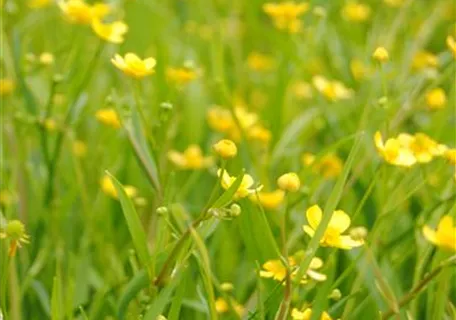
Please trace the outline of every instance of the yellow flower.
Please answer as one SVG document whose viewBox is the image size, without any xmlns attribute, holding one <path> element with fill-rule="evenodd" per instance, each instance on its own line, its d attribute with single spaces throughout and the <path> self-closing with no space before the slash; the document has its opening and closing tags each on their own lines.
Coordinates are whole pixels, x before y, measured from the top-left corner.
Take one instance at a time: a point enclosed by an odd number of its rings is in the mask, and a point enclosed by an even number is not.
<svg viewBox="0 0 456 320">
<path fill-rule="evenodd" d="M 228 303 L 224 298 L 220 297 L 216 299 L 215 304 L 215 308 L 218 314 L 219 313 L 224 313 L 229 312 L 230 308 Z M 233 299 L 231 299 L 231 302 L 233 306 L 235 312 L 241 317 L 244 312 L 244 307 L 237 302 Z"/>
<path fill-rule="evenodd" d="M 269 192 L 259 192 L 258 195 L 251 195 L 250 198 L 253 202 L 257 203 L 259 202 L 264 208 L 269 209 L 271 210 L 276 209 L 282 204 L 285 196 L 285 192 L 282 190 L 277 190 Z"/>
<path fill-rule="evenodd" d="M 429 226 L 425 225 L 422 230 L 423 233 L 426 239 L 435 245 L 449 250 L 456 251 L 456 229 L 452 216 L 447 215 L 442 217 L 438 225 L 436 230 L 431 229 Z"/>
<path fill-rule="evenodd" d="M 413 153 L 409 148 L 409 145 L 405 143 L 404 139 L 389 138 L 384 144 L 381 133 L 377 131 L 375 134 L 374 139 L 376 147 L 381 156 L 385 159 L 385 161 L 393 165 L 400 166 L 409 167 L 415 164 L 417 161 Z"/>
<path fill-rule="evenodd" d="M 211 128 L 217 132 L 226 133 L 232 128 L 235 124 L 230 111 L 226 109 L 219 106 L 215 106 L 210 108 L 207 115 L 208 123 Z"/>
<path fill-rule="evenodd" d="M 48 52 L 44 52 L 39 56 L 39 60 L 41 64 L 46 65 L 50 65 L 54 63 L 54 57 L 52 53 Z"/>
<path fill-rule="evenodd" d="M 446 146 L 439 144 L 435 141 L 425 134 L 421 133 L 417 133 L 413 136 L 403 133 L 398 136 L 400 143 L 410 149 L 417 161 L 421 163 L 427 163 L 431 161 L 435 156 L 442 156 L 447 148 Z"/>
<path fill-rule="evenodd" d="M 361 22 L 365 21 L 369 19 L 371 13 L 371 9 L 368 5 L 351 1 L 347 3 L 346 3 L 342 10 L 342 15 L 346 20 L 354 22 Z"/>
<path fill-rule="evenodd" d="M 267 3 L 263 5 L 263 9 L 266 14 L 269 15 L 277 29 L 291 33 L 296 33 L 300 31 L 301 27 L 299 17 L 308 11 L 310 7 L 308 3 L 296 3 L 293 1 L 287 1 L 279 4 L 273 3 Z"/>
<path fill-rule="evenodd" d="M 105 108 L 107 109 L 101 109 L 96 112 L 95 116 L 97 120 L 104 124 L 112 127 L 117 129 L 121 127 L 120 119 L 119 118 L 116 111 L 114 109 L 110 108 Z"/>
<path fill-rule="evenodd" d="M 449 36 L 446 38 L 446 42 L 448 47 L 452 53 L 455 59 L 456 59 L 456 43 L 455 39 L 451 36 Z"/>
<path fill-rule="evenodd" d="M 212 162 L 212 157 L 203 157 L 201 149 L 198 145 L 191 145 L 182 153 L 171 149 L 168 153 L 168 159 L 175 164 L 178 168 L 183 169 L 200 169 L 208 167 Z"/>
<path fill-rule="evenodd" d="M 247 59 L 247 64 L 250 69 L 254 71 L 260 72 L 264 72 L 269 71 L 274 68 L 275 63 L 273 58 L 271 56 L 267 55 L 257 52 L 253 52 L 251 53 L 250 53 Z"/>
<path fill-rule="evenodd" d="M 283 191 L 295 192 L 299 190 L 301 185 L 299 177 L 296 173 L 292 172 L 290 172 L 282 175 L 277 179 L 277 183 L 280 189 L 285 190 Z"/>
<path fill-rule="evenodd" d="M 137 78 L 141 78 L 152 74 L 155 72 L 154 68 L 156 64 L 156 60 L 154 58 L 150 57 L 143 60 L 139 58 L 136 54 L 132 53 L 127 53 L 124 58 L 116 53 L 115 57 L 111 61 L 115 66 L 126 74 L 132 77 Z"/>
<path fill-rule="evenodd" d="M 20 248 L 22 244 L 28 244 L 30 237 L 26 233 L 24 224 L 18 220 L 12 220 L 7 222 L 6 226 L 2 226 L 2 230 L 4 230 L 0 232 L 0 239 L 9 239 L 10 241 L 9 256 L 11 257 L 15 256 L 18 247 Z"/>
<path fill-rule="evenodd" d="M 308 152 L 303 154 L 301 160 L 304 166 L 309 166 L 313 164 L 316 158 L 314 154 Z"/>
<path fill-rule="evenodd" d="M 242 181 L 234 196 L 234 199 L 243 198 L 260 191 L 262 188 L 262 186 L 258 186 L 257 188 L 252 188 L 254 181 L 252 177 L 248 174 L 244 174 Z M 221 183 L 222 187 L 226 190 L 235 182 L 236 178 L 229 175 L 225 169 L 222 175 L 222 169 L 217 170 L 217 174 L 220 178 L 221 174 Z"/>
<path fill-rule="evenodd" d="M 293 94 L 297 99 L 301 100 L 308 99 L 312 98 L 312 89 L 311 85 L 307 82 L 303 81 L 297 81 L 291 88 Z"/>
<path fill-rule="evenodd" d="M 293 320 L 309 320 L 311 319 L 312 311 L 310 308 L 307 308 L 303 311 L 302 312 L 295 308 L 293 308 L 292 311 L 291 316 Z M 321 315 L 320 320 L 332 320 L 332 319 L 328 313 L 323 311 Z"/>
<path fill-rule="evenodd" d="M 436 109 L 441 109 L 446 105 L 447 101 L 446 95 L 444 90 L 441 88 L 434 88 L 426 94 L 426 100 L 427 106 L 431 109 L 435 110 Z"/>
<path fill-rule="evenodd" d="M 116 188 L 111 179 L 108 175 L 106 175 L 101 178 L 100 183 L 102 191 L 107 195 L 115 199 L 118 199 L 118 196 Z M 123 186 L 126 193 L 128 197 L 133 198 L 137 195 L 137 189 L 134 187 L 130 185 L 126 185 L 124 186 Z"/>
<path fill-rule="evenodd" d="M 452 164 L 456 166 L 456 148 L 452 148 L 454 149 L 448 149 L 444 150 L 443 157 L 447 160 Z"/>
<path fill-rule="evenodd" d="M 350 63 L 350 69 L 352 74 L 354 78 L 358 81 L 362 80 L 371 75 L 372 71 L 369 67 L 364 64 L 361 60 L 357 59 L 353 59 Z"/>
<path fill-rule="evenodd" d="M 75 156 L 80 158 L 85 157 L 85 156 L 87 153 L 87 147 L 85 143 L 83 141 L 79 140 L 75 140 L 73 143 L 72 148 L 73 153 Z"/>
<path fill-rule="evenodd" d="M 317 75 L 312 78 L 313 86 L 330 101 L 334 101 L 346 99 L 353 97 L 353 90 L 346 87 L 342 82 L 336 81 L 328 81 L 325 77 Z"/>
<path fill-rule="evenodd" d="M 4 96 L 10 94 L 14 91 L 15 87 L 15 83 L 13 80 L 4 78 L 2 79 L 0 79 L 0 96 Z"/>
<path fill-rule="evenodd" d="M 260 142 L 265 144 L 269 143 L 272 137 L 272 135 L 270 131 L 261 125 L 257 124 L 247 129 L 247 138 L 251 140 Z"/>
<path fill-rule="evenodd" d="M 426 68 L 434 68 L 438 67 L 438 57 L 434 54 L 424 50 L 417 52 L 413 58 L 412 63 L 412 67 L 417 70 L 420 70 Z"/>
<path fill-rule="evenodd" d="M 339 176 L 342 171 L 343 167 L 343 163 L 341 159 L 335 154 L 331 153 L 328 154 L 323 156 L 315 165 L 315 170 L 325 178 L 329 179 L 330 178 L 334 178 L 338 176 Z"/>
<path fill-rule="evenodd" d="M 227 134 L 231 139 L 235 141 L 239 141 L 241 137 L 241 133 L 237 124 L 230 111 L 226 109 L 219 106 L 213 106 L 208 112 L 208 122 L 210 127 L 215 130 L 219 132 Z M 244 107 L 236 106 L 234 112 L 240 127 L 249 134 L 249 129 L 252 129 L 258 122 L 258 115 L 254 113 L 247 111 Z M 264 132 L 259 132 L 261 133 L 260 137 L 264 139 Z M 259 130 L 258 128 L 254 130 Z"/>
<path fill-rule="evenodd" d="M 320 242 L 322 246 L 334 247 L 347 250 L 364 245 L 364 240 L 356 240 L 348 235 L 342 235 L 342 233 L 348 229 L 351 223 L 350 217 L 342 210 L 335 210 L 332 215 L 328 225 Z M 304 225 L 303 230 L 312 238 L 322 219 L 322 211 L 318 205 L 314 205 L 306 211 L 306 215 L 309 225 Z"/>
<path fill-rule="evenodd" d="M 50 0 L 29 0 L 28 2 L 28 6 L 31 8 L 36 9 L 45 7 L 51 4 L 52 1 Z"/>
<path fill-rule="evenodd" d="M 383 47 L 377 47 L 374 52 L 372 56 L 375 60 L 376 60 L 383 63 L 389 60 L 389 54 L 387 50 Z"/>
<path fill-rule="evenodd" d="M 55 120 L 48 118 L 50 119 L 44 119 L 42 124 L 46 130 L 51 132 L 56 130 L 57 129 L 57 125 L 55 121 Z"/>
<path fill-rule="evenodd" d="M 270 260 L 265 262 L 262 267 L 265 270 L 260 270 L 260 276 L 264 278 L 271 278 L 277 281 L 281 282 L 285 280 L 286 276 L 286 268 L 281 260 Z M 327 279 L 326 275 L 320 273 L 314 270 L 320 269 L 323 265 L 323 261 L 318 257 L 314 257 L 311 261 L 309 268 L 306 273 L 300 281 L 300 283 L 307 283 L 308 277 L 316 281 L 324 281 Z M 291 278 L 294 278 L 298 272 L 299 267 L 294 257 L 289 257 L 288 260 L 289 265 L 292 270 Z"/>
<path fill-rule="evenodd" d="M 109 23 L 103 23 L 98 19 L 94 18 L 91 25 L 93 30 L 100 38 L 109 42 L 118 44 L 123 42 L 125 33 L 128 31 L 128 27 L 125 22 L 121 21 L 116 21 Z"/>
<path fill-rule="evenodd" d="M 93 19 L 101 19 L 109 13 L 110 9 L 109 5 L 101 3 L 90 5 L 81 0 L 61 0 L 58 4 L 61 10 L 65 16 L 70 22 L 80 24 L 91 24 Z"/>
<path fill-rule="evenodd" d="M 224 159 L 229 159 L 234 158 L 237 154 L 237 149 L 236 145 L 233 141 L 226 139 L 222 139 L 213 145 L 213 148 L 217 155 L 218 155 Z"/>
<path fill-rule="evenodd" d="M 166 76 L 169 82 L 173 83 L 179 86 L 185 85 L 189 83 L 197 78 L 197 73 L 193 68 L 185 67 L 178 68 L 168 67 L 166 70 Z"/>
</svg>

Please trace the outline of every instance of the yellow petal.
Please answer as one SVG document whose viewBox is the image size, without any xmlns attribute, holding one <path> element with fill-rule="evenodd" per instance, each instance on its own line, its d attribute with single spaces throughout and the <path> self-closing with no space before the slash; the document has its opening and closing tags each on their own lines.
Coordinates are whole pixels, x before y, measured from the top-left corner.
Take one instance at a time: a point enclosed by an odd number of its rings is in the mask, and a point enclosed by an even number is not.
<svg viewBox="0 0 456 320">
<path fill-rule="evenodd" d="M 336 230 L 340 233 L 342 233 L 346 230 L 347 230 L 350 225 L 351 221 L 350 218 L 344 211 L 340 210 L 335 210 L 337 211 L 334 211 L 329 223 L 328 228 L 330 228 Z"/>
<path fill-rule="evenodd" d="M 306 216 L 310 226 L 315 230 L 316 230 L 321 221 L 322 216 L 322 212 L 321 208 L 317 205 L 315 205 L 311 207 L 306 211 Z"/>
<path fill-rule="evenodd" d="M 423 234 L 426 239 L 432 243 L 435 244 L 437 243 L 436 234 L 437 233 L 426 225 L 422 228 L 422 230 Z"/>
<path fill-rule="evenodd" d="M 314 229 L 313 229 L 310 227 L 306 225 L 303 226 L 303 231 L 309 235 L 311 237 L 313 237 L 315 232 Z"/>
<path fill-rule="evenodd" d="M 356 247 L 362 246 L 364 243 L 364 241 L 362 240 L 355 240 L 349 236 L 340 236 L 338 240 L 338 244 L 336 246 L 341 249 L 348 250 L 353 248 Z"/>
<path fill-rule="evenodd" d="M 315 257 L 311 259 L 310 267 L 308 268 L 313 269 L 318 269 L 322 267 L 323 266 L 323 262 L 322 259 L 318 258 L 319 257 Z"/>
<path fill-rule="evenodd" d="M 309 269 L 308 271 L 307 269 L 307 275 L 311 278 L 316 281 L 325 281 L 327 278 L 327 276 L 321 273 Z"/>
<path fill-rule="evenodd" d="M 382 136 L 380 132 L 378 131 L 377 131 L 374 136 L 374 140 L 376 148 L 379 150 L 383 150 L 384 148 L 384 144 Z"/>
<path fill-rule="evenodd" d="M 451 216 L 447 215 L 443 217 L 442 217 L 438 225 L 437 229 L 437 233 L 440 233 L 449 234 L 452 232 L 453 228 L 453 220 Z"/>
</svg>

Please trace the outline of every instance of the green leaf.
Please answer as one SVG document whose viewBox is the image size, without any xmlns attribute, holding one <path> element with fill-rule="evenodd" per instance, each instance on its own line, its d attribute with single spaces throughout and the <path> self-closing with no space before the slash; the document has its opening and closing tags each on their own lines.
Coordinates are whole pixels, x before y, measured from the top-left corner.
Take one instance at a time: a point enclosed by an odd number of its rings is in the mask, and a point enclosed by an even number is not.
<svg viewBox="0 0 456 320">
<path fill-rule="evenodd" d="M 150 284 L 150 280 L 147 271 L 143 269 L 136 274 L 129 282 L 126 286 L 118 302 L 118 308 L 117 315 L 120 320 L 124 319 L 128 308 L 129 303 L 133 300 L 140 291 L 145 288 Z"/>
<path fill-rule="evenodd" d="M 244 170 L 236 179 L 226 191 L 213 203 L 211 207 L 214 208 L 222 208 L 229 204 L 232 200 L 234 195 L 238 189 L 242 182 L 245 172 L 244 174 Z"/>
<path fill-rule="evenodd" d="M 191 275 L 187 272 L 182 276 L 182 280 L 177 289 L 172 302 L 168 315 L 168 320 L 179 320 L 179 316 L 183 301 L 183 299 L 185 295 L 187 287 L 187 278 Z"/>
<path fill-rule="evenodd" d="M 53 280 L 53 285 L 51 301 L 51 319 L 54 320 L 62 320 L 63 318 L 63 313 L 62 308 L 63 304 L 62 293 L 62 286 L 60 277 L 60 273 L 58 270 L 57 273 Z"/>
<path fill-rule="evenodd" d="M 141 262 L 144 267 L 148 267 L 150 260 L 150 256 L 147 245 L 147 238 L 140 220 L 138 216 L 134 206 L 131 200 L 126 193 L 123 187 L 117 179 L 107 171 L 106 172 L 111 178 L 113 182 L 117 192 L 128 227 L 131 236 L 136 250 L 138 255 Z"/>
</svg>

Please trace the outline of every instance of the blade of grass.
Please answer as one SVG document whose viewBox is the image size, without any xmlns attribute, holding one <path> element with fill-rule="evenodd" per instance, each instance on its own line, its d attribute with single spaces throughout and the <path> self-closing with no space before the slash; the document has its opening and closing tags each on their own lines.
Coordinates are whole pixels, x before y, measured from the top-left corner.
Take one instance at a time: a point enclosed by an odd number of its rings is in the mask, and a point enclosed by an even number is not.
<svg viewBox="0 0 456 320">
<path fill-rule="evenodd" d="M 118 306 L 117 315 L 119 320 L 125 319 L 126 314 L 128 306 L 130 303 L 142 289 L 146 288 L 150 284 L 150 280 L 147 272 L 144 268 L 136 274 L 129 282 L 126 286 L 123 292 L 118 301 Z"/>
</svg>

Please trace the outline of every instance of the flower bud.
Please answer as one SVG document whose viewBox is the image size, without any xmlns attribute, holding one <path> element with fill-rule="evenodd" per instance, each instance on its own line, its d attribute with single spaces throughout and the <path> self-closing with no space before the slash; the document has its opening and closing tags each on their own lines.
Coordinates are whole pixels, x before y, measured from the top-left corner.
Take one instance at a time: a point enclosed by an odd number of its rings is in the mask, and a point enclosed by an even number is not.
<svg viewBox="0 0 456 320">
<path fill-rule="evenodd" d="M 342 294 L 340 290 L 336 288 L 337 289 L 332 290 L 332 291 L 328 297 L 328 298 L 333 300 L 336 301 L 340 300 L 342 296 Z"/>
<path fill-rule="evenodd" d="M 288 173 L 284 174 L 278 178 L 277 183 L 280 189 L 281 189 L 285 191 L 294 192 L 298 191 L 300 188 L 300 180 L 297 174 L 293 172 Z"/>
<path fill-rule="evenodd" d="M 156 213 L 160 216 L 166 216 L 169 212 L 168 208 L 163 206 L 156 208 Z"/>
<path fill-rule="evenodd" d="M 241 207 L 237 204 L 236 203 L 232 204 L 230 208 L 231 214 L 234 217 L 236 217 L 240 215 L 242 211 Z"/>
<path fill-rule="evenodd" d="M 237 155 L 237 148 L 234 142 L 230 140 L 226 139 L 222 139 L 215 144 L 213 146 L 214 151 L 221 157 L 224 159 L 228 159 L 233 158 Z"/>
<path fill-rule="evenodd" d="M 382 63 L 388 61 L 389 59 L 389 54 L 387 50 L 383 47 L 377 47 L 374 52 L 372 56 L 374 59 Z"/>
<path fill-rule="evenodd" d="M 361 227 L 356 227 L 351 229 L 349 233 L 351 238 L 355 240 L 365 240 L 367 236 L 368 232 L 368 231 L 365 227 L 359 226 Z"/>
<path fill-rule="evenodd" d="M 223 282 L 220 286 L 221 290 L 226 291 L 224 292 L 229 292 L 233 290 L 234 287 L 232 283 L 228 282 Z"/>
<path fill-rule="evenodd" d="M 25 233 L 25 227 L 23 223 L 21 221 L 17 220 L 12 220 L 8 222 L 6 227 L 5 230 L 6 235 L 13 240 L 19 240 L 24 237 Z"/>
<path fill-rule="evenodd" d="M 46 65 L 50 65 L 54 63 L 54 55 L 52 53 L 48 52 L 44 52 L 39 56 L 39 60 L 41 64 Z"/>
</svg>

